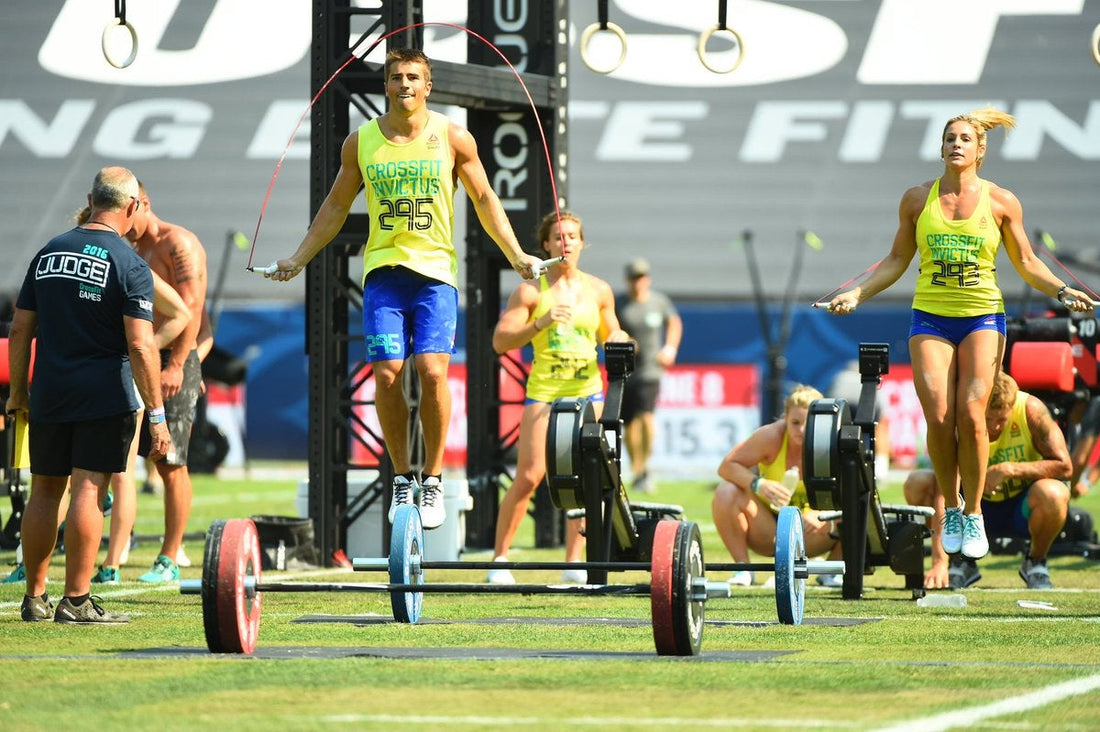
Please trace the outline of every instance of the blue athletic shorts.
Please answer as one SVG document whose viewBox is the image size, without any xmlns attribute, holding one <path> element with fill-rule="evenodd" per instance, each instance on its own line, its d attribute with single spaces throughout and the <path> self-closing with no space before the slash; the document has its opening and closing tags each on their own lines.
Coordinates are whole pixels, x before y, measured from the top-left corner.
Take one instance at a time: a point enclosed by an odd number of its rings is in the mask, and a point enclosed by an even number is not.
<svg viewBox="0 0 1100 732">
<path fill-rule="evenodd" d="M 458 297 L 456 287 L 424 276 L 403 267 L 384 267 L 370 271 L 364 284 L 363 329 L 366 347 L 366 362 L 403 360 L 411 354 L 442 353 L 453 354 L 457 324 Z"/>
<path fill-rule="evenodd" d="M 1027 501 L 1030 488 L 1011 498 L 998 502 L 982 501 L 982 513 L 987 534 L 992 537 L 1030 537 L 1028 522 L 1030 512 Z"/>
<path fill-rule="evenodd" d="M 913 309 L 909 338 L 919 335 L 931 335 L 941 337 L 958 346 L 971 333 L 982 330 L 997 330 L 1002 336 L 1006 335 L 1005 315 L 1001 313 L 976 316 L 957 317 L 937 315 Z"/>
<path fill-rule="evenodd" d="M 587 396 L 587 401 L 594 403 L 601 403 L 605 401 L 605 395 L 601 392 Z M 548 403 L 541 400 L 526 398 L 524 404 L 527 405 L 544 403 Z"/>
</svg>

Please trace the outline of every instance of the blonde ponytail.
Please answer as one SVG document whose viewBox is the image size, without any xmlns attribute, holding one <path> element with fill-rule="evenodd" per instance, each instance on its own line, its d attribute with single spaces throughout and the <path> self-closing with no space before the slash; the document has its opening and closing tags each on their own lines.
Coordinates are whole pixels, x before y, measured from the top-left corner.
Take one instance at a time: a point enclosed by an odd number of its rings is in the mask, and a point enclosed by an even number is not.
<svg viewBox="0 0 1100 732">
<path fill-rule="evenodd" d="M 985 107 L 957 117 L 950 121 L 964 120 L 969 122 L 976 127 L 980 127 L 987 130 L 1003 127 L 1013 130 L 1016 126 L 1016 120 L 1011 114 L 992 107 Z"/>
</svg>

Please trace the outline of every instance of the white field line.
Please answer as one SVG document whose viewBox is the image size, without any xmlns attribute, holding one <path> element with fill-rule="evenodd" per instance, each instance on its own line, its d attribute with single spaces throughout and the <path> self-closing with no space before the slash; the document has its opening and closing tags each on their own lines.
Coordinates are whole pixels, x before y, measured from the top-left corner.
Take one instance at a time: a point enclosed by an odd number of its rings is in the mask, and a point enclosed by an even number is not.
<svg viewBox="0 0 1100 732">
<path fill-rule="evenodd" d="M 983 720 L 1026 711 L 1042 707 L 1070 697 L 1090 692 L 1100 688 L 1100 675 L 1094 675 L 1045 687 L 1033 692 L 984 705 L 921 718 L 878 729 L 874 732 L 937 732 L 958 727 L 967 728 Z"/>
<path fill-rule="evenodd" d="M 749 726 L 756 727 L 773 727 L 781 729 L 859 727 L 855 722 L 797 719 L 701 718 L 662 717 L 658 718 L 616 717 L 574 717 L 566 718 L 554 717 L 476 716 L 365 714 L 348 714 L 323 716 L 318 721 L 337 724 L 352 724 L 375 723 L 398 725 L 473 725 L 478 727 L 551 726 L 564 729 L 573 726 L 618 728 L 643 726 L 664 728 L 699 727 L 729 728 Z M 312 723 L 317 718 L 309 718 Z"/>
</svg>

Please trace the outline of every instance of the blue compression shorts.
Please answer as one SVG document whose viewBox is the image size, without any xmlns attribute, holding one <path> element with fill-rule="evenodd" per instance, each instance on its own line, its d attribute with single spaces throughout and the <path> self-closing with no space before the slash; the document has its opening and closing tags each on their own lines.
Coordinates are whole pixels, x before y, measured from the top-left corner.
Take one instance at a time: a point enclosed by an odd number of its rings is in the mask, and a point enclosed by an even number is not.
<svg viewBox="0 0 1100 732">
<path fill-rule="evenodd" d="M 367 362 L 405 359 L 411 354 L 440 353 L 453 354 L 457 324 L 458 297 L 456 288 L 440 281 L 425 277 L 404 267 L 383 267 L 371 271 L 364 282 L 363 323 Z"/>
<path fill-rule="evenodd" d="M 913 309 L 909 337 L 911 338 L 917 335 L 929 335 L 941 337 L 958 346 L 971 333 L 982 330 L 995 330 L 1003 336 L 1006 335 L 1005 315 L 1001 313 L 973 316 L 954 317 L 937 315 Z"/>
<path fill-rule="evenodd" d="M 992 537 L 1030 537 L 1028 522 L 1030 515 L 1027 499 L 1031 487 L 1014 496 L 1003 501 L 982 501 L 981 505 L 987 534 Z"/>
</svg>

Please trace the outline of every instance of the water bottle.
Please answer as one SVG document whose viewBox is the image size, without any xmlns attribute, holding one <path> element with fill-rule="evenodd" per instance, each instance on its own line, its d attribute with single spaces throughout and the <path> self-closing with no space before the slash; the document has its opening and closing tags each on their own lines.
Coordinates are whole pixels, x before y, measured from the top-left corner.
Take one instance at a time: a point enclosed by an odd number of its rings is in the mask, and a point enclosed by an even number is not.
<svg viewBox="0 0 1100 732">
<path fill-rule="evenodd" d="M 962 608 L 967 606 L 967 601 L 965 595 L 957 593 L 932 593 L 919 598 L 915 601 L 918 607 L 941 607 Z"/>
<path fill-rule="evenodd" d="M 787 505 L 798 505 L 793 502 L 795 492 L 800 480 L 800 469 L 796 466 L 791 466 L 784 474 L 780 482 L 788 491 L 790 495 Z M 772 510 L 779 511 L 782 507 L 771 504 Z"/>
<path fill-rule="evenodd" d="M 276 548 L 275 565 L 275 569 L 281 571 L 286 571 L 286 551 L 285 540 L 280 539 Z"/>
</svg>

